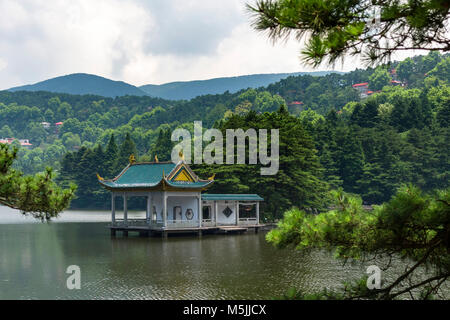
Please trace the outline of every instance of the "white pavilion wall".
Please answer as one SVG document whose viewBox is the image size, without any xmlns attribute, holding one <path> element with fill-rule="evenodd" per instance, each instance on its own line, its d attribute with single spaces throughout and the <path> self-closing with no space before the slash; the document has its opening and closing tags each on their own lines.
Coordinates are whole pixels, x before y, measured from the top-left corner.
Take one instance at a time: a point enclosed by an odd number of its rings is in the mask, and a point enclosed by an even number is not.
<svg viewBox="0 0 450 320">
<path fill-rule="evenodd" d="M 227 203 L 224 202 L 226 201 L 218 201 L 217 223 L 220 224 L 234 225 L 236 222 L 236 201 L 227 201 Z M 232 214 L 228 217 L 227 218 L 223 212 L 226 208 L 227 207 L 228 207 L 232 210 Z"/>
<path fill-rule="evenodd" d="M 193 218 L 188 221 L 198 221 L 199 214 L 198 213 L 198 193 L 192 193 L 192 196 L 173 196 L 170 194 L 168 194 L 167 204 L 168 220 L 173 220 L 173 211 L 176 206 L 181 207 L 182 216 L 181 214 L 181 220 L 187 221 L 186 214 L 186 209 L 192 209 L 194 214 Z M 178 216 L 177 219 L 180 220 L 180 216 Z"/>
</svg>

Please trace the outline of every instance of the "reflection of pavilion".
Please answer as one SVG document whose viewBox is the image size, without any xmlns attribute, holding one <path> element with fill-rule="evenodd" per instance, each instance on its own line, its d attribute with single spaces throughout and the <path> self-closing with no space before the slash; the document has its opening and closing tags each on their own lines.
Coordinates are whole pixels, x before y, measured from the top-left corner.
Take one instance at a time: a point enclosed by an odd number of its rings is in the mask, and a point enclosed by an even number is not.
<svg viewBox="0 0 450 320">
<path fill-rule="evenodd" d="M 214 176 L 205 181 L 199 178 L 183 159 L 177 164 L 170 162 L 161 162 L 157 161 L 149 163 L 136 163 L 131 155 L 129 165 L 115 178 L 111 180 L 106 180 L 98 176 L 99 182 L 102 186 L 112 192 L 112 215 L 111 232 L 114 236 L 119 229 L 125 236 L 130 231 L 137 231 L 143 234 L 157 234 L 165 236 L 171 233 L 192 233 L 243 232 L 250 228 L 256 231 L 260 227 L 259 220 L 259 203 L 264 200 L 256 194 L 200 194 L 214 183 Z M 127 197 L 147 197 L 146 219 L 128 219 L 127 204 Z M 123 197 L 123 219 L 116 218 L 115 197 Z"/>
</svg>

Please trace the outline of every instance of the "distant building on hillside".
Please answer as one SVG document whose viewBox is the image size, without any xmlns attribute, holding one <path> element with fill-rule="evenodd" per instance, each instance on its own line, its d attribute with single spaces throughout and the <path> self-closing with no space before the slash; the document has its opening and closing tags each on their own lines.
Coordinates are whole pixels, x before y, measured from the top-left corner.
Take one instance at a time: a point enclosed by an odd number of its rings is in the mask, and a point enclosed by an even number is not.
<svg viewBox="0 0 450 320">
<path fill-rule="evenodd" d="M 391 80 L 391 85 L 396 86 L 404 86 L 404 83 L 400 81 L 396 80 Z"/>
<path fill-rule="evenodd" d="M 289 111 L 296 113 L 298 113 L 302 111 L 302 107 L 304 104 L 303 102 L 299 101 L 293 101 L 288 104 Z"/>
<path fill-rule="evenodd" d="M 358 83 L 353 85 L 352 87 L 357 90 L 358 90 L 361 99 L 364 98 L 365 98 L 375 93 L 380 92 L 382 92 L 380 90 L 376 91 L 373 91 L 369 90 L 369 83 L 367 82 L 363 82 L 365 83 Z M 405 83 L 401 82 L 403 81 L 395 80 L 391 80 L 390 84 L 393 86 L 401 86 L 401 87 L 405 86 Z"/>
<path fill-rule="evenodd" d="M 0 144 L 7 144 L 9 145 L 13 143 L 13 141 L 18 140 L 21 146 L 22 147 L 26 148 L 30 148 L 32 145 L 29 141 L 29 139 L 25 139 L 7 138 L 1 138 L 0 140 Z"/>
<path fill-rule="evenodd" d="M 390 73 L 391 78 L 394 80 L 398 80 L 398 77 L 396 69 L 391 69 L 389 73 Z"/>
<path fill-rule="evenodd" d="M 352 87 L 357 90 L 359 91 L 361 99 L 368 96 L 369 88 L 369 83 L 367 82 L 362 83 L 354 84 Z"/>
<path fill-rule="evenodd" d="M 41 122 L 41 124 L 45 129 L 49 129 L 51 125 L 49 122 Z"/>
<path fill-rule="evenodd" d="M 55 134 L 58 134 L 59 133 L 59 129 L 63 124 L 63 122 L 58 122 L 54 124 L 55 126 Z"/>
</svg>

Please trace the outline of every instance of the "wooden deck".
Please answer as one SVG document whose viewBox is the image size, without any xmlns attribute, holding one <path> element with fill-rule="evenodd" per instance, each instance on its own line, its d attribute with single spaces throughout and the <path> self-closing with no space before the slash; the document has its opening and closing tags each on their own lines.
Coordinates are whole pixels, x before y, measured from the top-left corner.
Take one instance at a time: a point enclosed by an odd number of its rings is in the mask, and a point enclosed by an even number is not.
<svg viewBox="0 0 450 320">
<path fill-rule="evenodd" d="M 115 237 L 119 231 L 124 237 L 128 237 L 130 232 L 137 233 L 142 237 L 152 237 L 156 236 L 165 238 L 171 235 L 178 235 L 182 234 L 187 235 L 196 235 L 201 236 L 205 234 L 239 234 L 247 232 L 250 230 L 257 233 L 260 228 L 264 228 L 265 224 L 261 224 L 257 225 L 249 225 L 241 226 L 231 225 L 233 226 L 194 227 L 160 228 L 156 228 L 149 226 L 108 226 L 111 232 L 111 236 Z"/>
</svg>

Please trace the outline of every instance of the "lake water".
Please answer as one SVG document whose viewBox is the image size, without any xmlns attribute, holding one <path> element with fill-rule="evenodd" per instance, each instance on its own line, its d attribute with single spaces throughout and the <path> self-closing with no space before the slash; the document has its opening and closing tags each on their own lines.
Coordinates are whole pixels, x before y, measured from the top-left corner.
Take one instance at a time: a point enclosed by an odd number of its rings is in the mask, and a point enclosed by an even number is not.
<svg viewBox="0 0 450 320">
<path fill-rule="evenodd" d="M 265 234 L 223 235 L 204 236 L 200 239 L 196 237 L 158 238 L 121 237 L 111 238 L 107 226 L 110 219 L 110 212 L 88 211 L 70 211 L 62 213 L 61 217 L 48 224 L 41 223 L 8 208 L 0 207 L 0 299 L 269 299 L 279 296 L 291 287 L 311 291 L 340 286 L 343 281 L 363 276 L 367 266 L 361 264 L 344 266 L 326 253 L 320 252 L 305 254 L 289 249 L 282 250 L 274 248 L 265 241 Z M 69 265 L 78 265 L 81 270 L 81 290 L 69 290 L 66 286 L 67 277 L 66 270 Z M 145 213 L 131 213 L 129 217 L 138 216 Z"/>
</svg>

